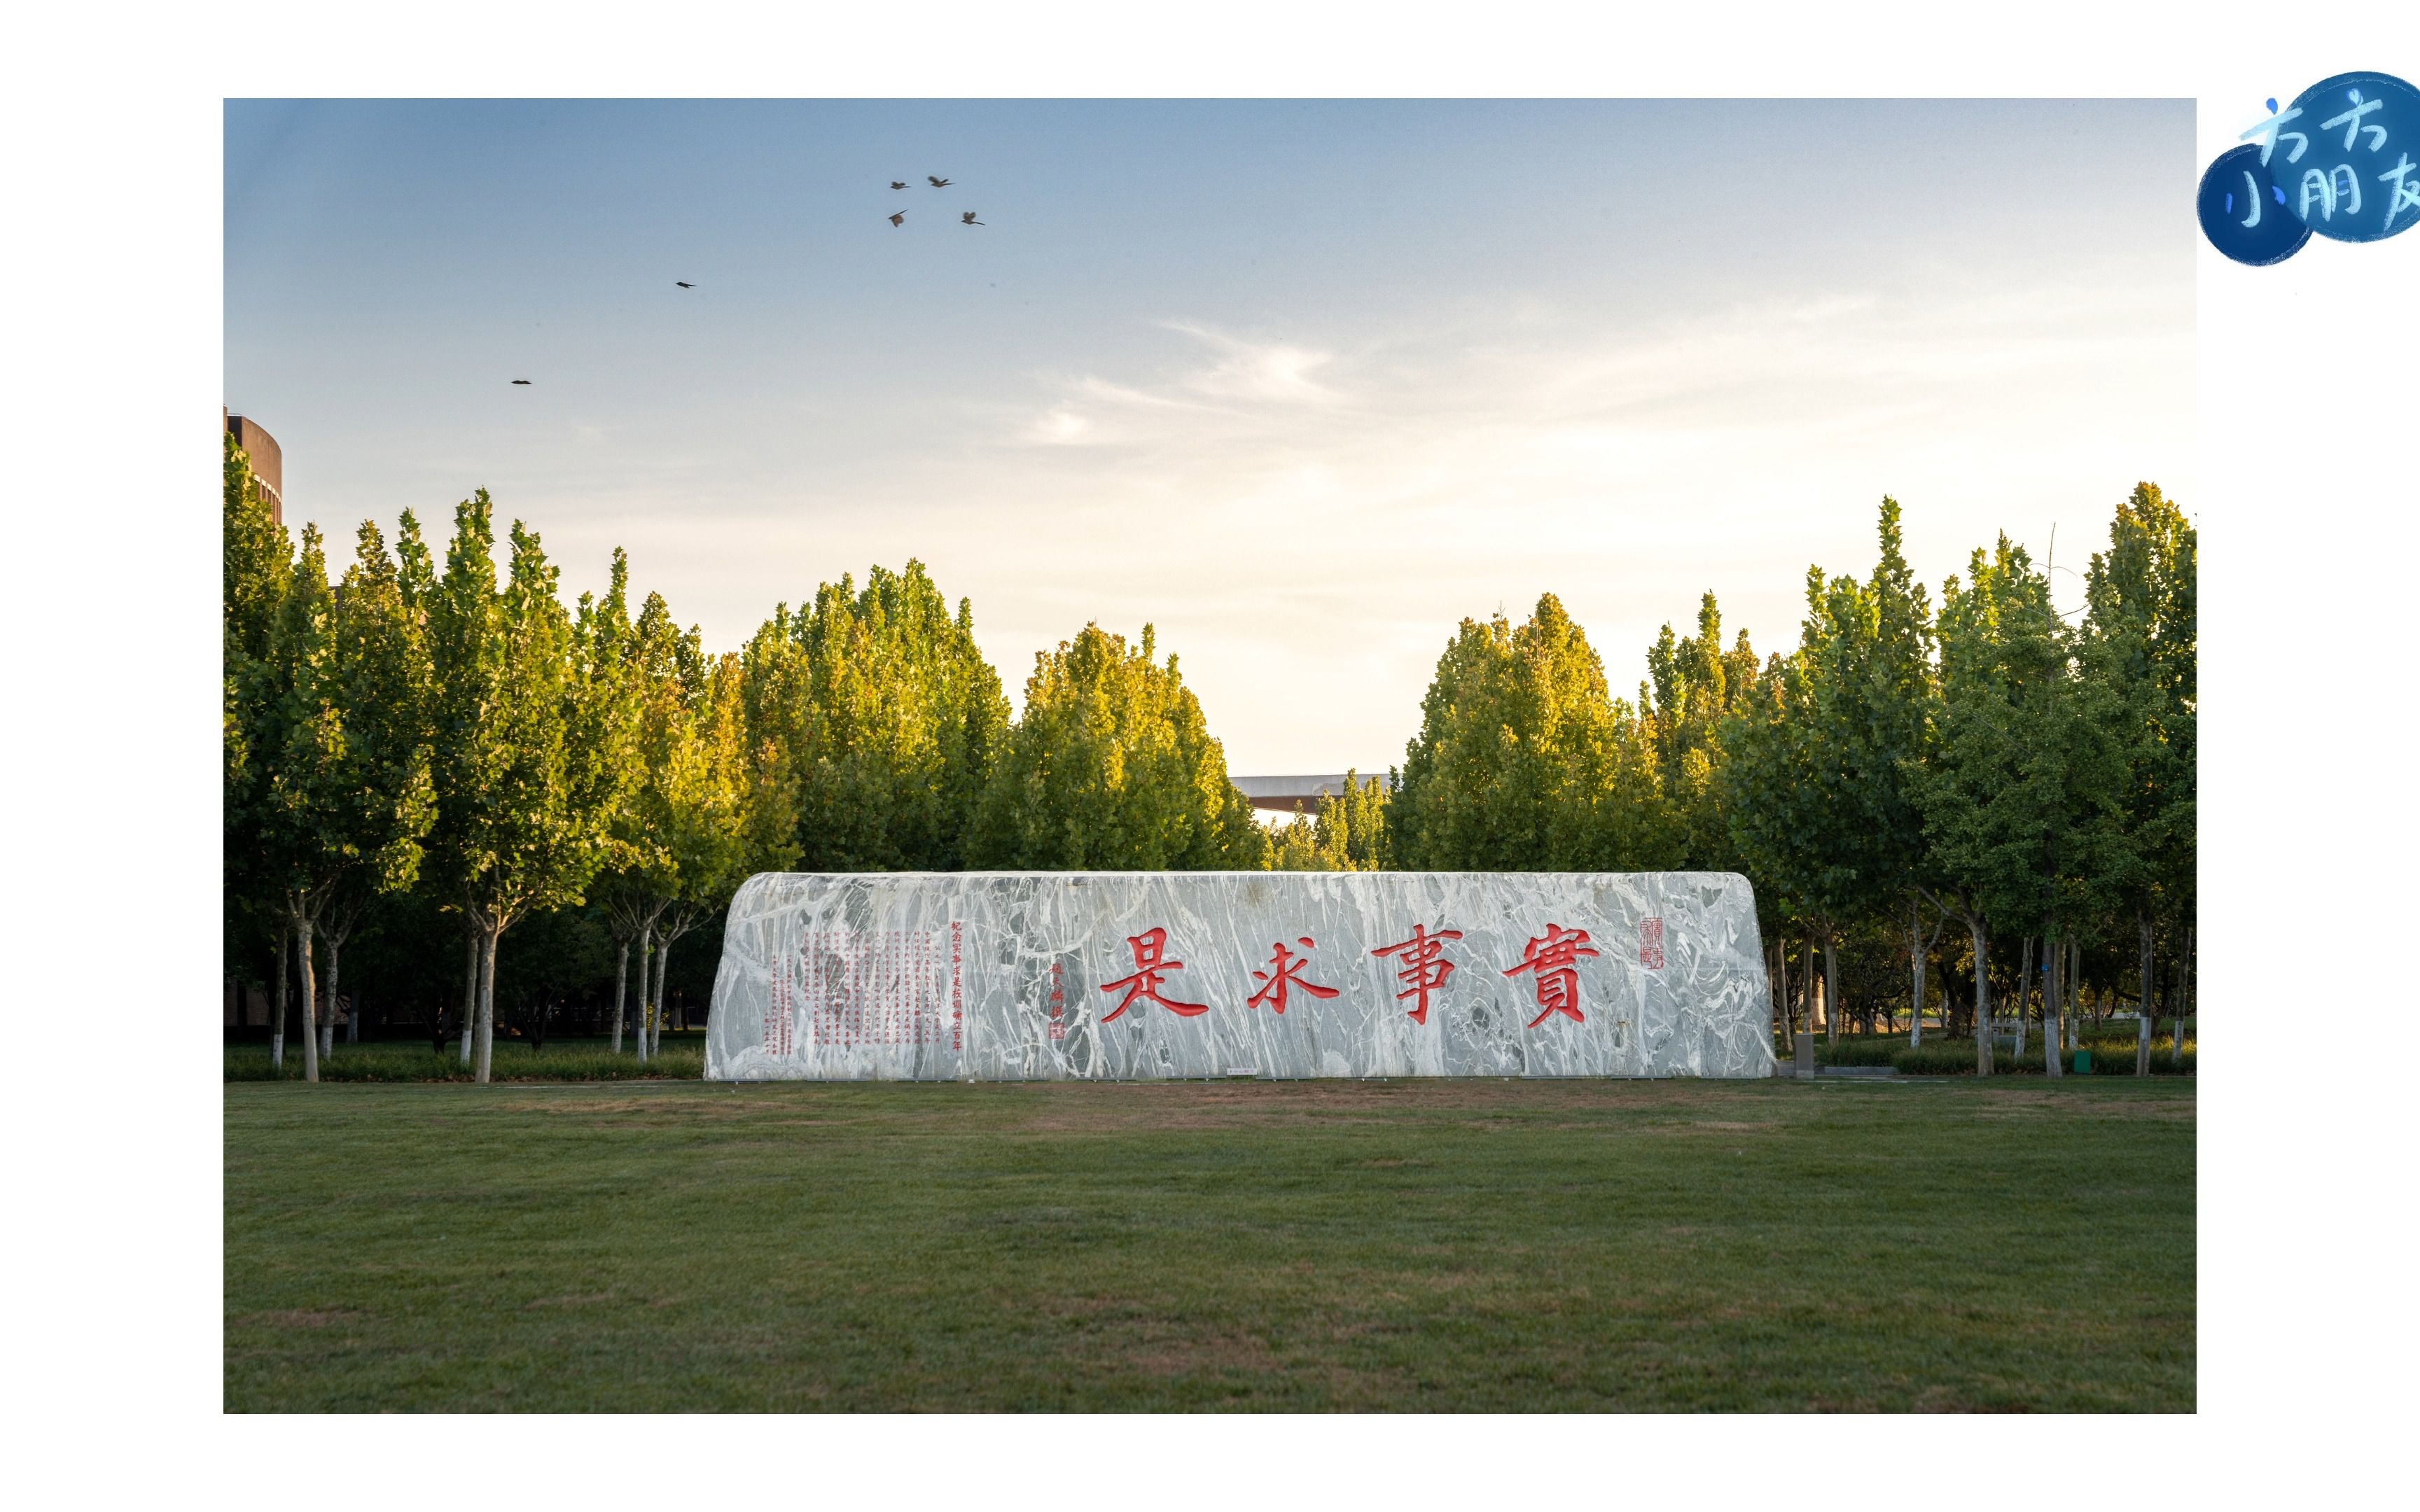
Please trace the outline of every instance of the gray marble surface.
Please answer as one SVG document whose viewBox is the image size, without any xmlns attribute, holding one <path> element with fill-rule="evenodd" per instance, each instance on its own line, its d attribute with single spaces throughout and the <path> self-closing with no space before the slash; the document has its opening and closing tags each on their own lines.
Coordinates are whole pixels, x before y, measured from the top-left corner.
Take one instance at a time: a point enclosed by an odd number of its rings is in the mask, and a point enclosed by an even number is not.
<svg viewBox="0 0 2420 1512">
<path fill-rule="evenodd" d="M 1764 1077 L 1774 1074 L 1767 981 L 1749 884 L 1732 873 L 762 873 L 744 884 L 731 906 L 708 1023 L 707 1079 L 1115 1079 L 1504 1075 Z"/>
</svg>

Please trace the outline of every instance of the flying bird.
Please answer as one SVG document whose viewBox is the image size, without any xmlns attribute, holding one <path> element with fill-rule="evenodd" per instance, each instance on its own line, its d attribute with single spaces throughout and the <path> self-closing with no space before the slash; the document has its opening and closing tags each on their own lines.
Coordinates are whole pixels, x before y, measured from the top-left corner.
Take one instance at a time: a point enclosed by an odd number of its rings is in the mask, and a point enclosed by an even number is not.
<svg viewBox="0 0 2420 1512">
<path fill-rule="evenodd" d="M 894 191 L 904 190 L 909 186 L 904 181 L 890 181 L 889 187 Z"/>
<path fill-rule="evenodd" d="M 986 224 L 976 219 L 977 212 L 970 210 L 962 213 L 962 224 L 972 225 Z"/>
<path fill-rule="evenodd" d="M 887 218 L 894 227 L 899 227 L 904 221 L 905 212 L 896 212 Z"/>
<path fill-rule="evenodd" d="M 524 378 L 518 378 L 511 380 L 513 385 L 524 386 L 530 385 L 531 380 Z"/>
<path fill-rule="evenodd" d="M 952 180 L 928 175 L 928 183 L 933 187 L 937 188 L 949 186 Z"/>
<path fill-rule="evenodd" d="M 676 281 L 676 286 L 685 289 L 696 286 L 690 282 L 680 281 Z"/>
</svg>

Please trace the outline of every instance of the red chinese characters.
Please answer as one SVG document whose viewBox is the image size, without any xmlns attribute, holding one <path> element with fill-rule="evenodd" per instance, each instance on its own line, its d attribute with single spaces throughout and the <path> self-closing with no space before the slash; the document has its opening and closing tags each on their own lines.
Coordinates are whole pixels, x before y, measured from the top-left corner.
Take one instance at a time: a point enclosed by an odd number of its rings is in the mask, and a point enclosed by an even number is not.
<svg viewBox="0 0 2420 1512">
<path fill-rule="evenodd" d="M 1638 928 L 1639 961 L 1643 967 L 1660 970 L 1665 966 L 1664 937 L 1664 921 L 1660 917 L 1640 919 Z"/>
<path fill-rule="evenodd" d="M 1167 930 L 1156 927 L 1126 939 L 1133 951 L 1137 971 L 1129 977 L 1100 986 L 1104 993 L 1123 991 L 1126 994 L 1114 1010 L 1103 1017 L 1104 1023 L 1115 1020 L 1138 1001 L 1150 1001 L 1182 1016 L 1193 1016 L 1207 1012 L 1207 1004 L 1175 1002 L 1160 995 L 1161 980 L 1166 974 L 1184 968 L 1183 961 L 1165 960 Z"/>
<path fill-rule="evenodd" d="M 1396 995 L 1397 999 L 1417 998 L 1417 1005 L 1406 1012 L 1417 1023 L 1425 1024 L 1432 992 L 1440 989 L 1456 965 L 1443 958 L 1444 940 L 1463 938 L 1462 932 L 1441 928 L 1433 933 L 1416 923 L 1409 940 L 1372 950 L 1373 957 L 1400 955 L 1398 980 L 1407 984 L 1407 990 Z"/>
<path fill-rule="evenodd" d="M 1561 1013 L 1575 1022 L 1585 1022 L 1580 1009 L 1576 960 L 1579 955 L 1595 956 L 1601 953 L 1589 945 L 1590 935 L 1585 930 L 1566 930 L 1550 921 L 1544 935 L 1528 940 L 1522 962 L 1501 973 L 1509 978 L 1528 970 L 1535 973 L 1533 984 L 1541 1013 L 1527 1026 L 1533 1029 L 1554 1013 Z"/>
<path fill-rule="evenodd" d="M 1275 955 L 1269 971 L 1255 970 L 1253 974 L 1264 985 L 1248 999 L 1248 1007 L 1270 1006 L 1279 1014 L 1285 1012 L 1290 984 L 1318 998 L 1333 998 L 1339 995 L 1339 989 L 1322 986 L 1302 978 L 1301 973 L 1307 964 L 1307 959 L 1295 958 L 1282 941 L 1274 944 Z M 1307 950 L 1315 948 L 1314 939 L 1298 936 L 1298 943 Z"/>
</svg>

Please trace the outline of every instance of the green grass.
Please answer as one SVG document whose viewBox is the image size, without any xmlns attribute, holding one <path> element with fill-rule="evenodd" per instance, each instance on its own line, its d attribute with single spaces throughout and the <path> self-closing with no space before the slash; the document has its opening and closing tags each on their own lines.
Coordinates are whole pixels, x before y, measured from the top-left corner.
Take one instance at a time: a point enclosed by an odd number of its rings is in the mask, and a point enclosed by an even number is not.
<svg viewBox="0 0 2420 1512">
<path fill-rule="evenodd" d="M 347 1086 L 236 1083 L 225 1087 L 225 1405 L 229 1411 L 932 1409 L 1560 1410 L 2195 1410 L 2195 1087 L 2160 1080 L 1841 1083 L 1435 1082 L 1156 1085 Z"/>
<path fill-rule="evenodd" d="M 682 1034 L 667 1031 L 661 1056 L 642 1065 L 628 1048 L 617 1056 L 604 1038 L 553 1038 L 540 1050 L 518 1039 L 498 1038 L 491 1047 L 490 1078 L 499 1081 L 604 1081 L 640 1079 L 697 1079 L 703 1075 L 704 1036 L 702 1029 Z M 337 1044 L 319 1068 L 322 1081 L 363 1082 L 473 1082 L 473 1072 L 459 1062 L 459 1041 L 449 1042 L 445 1055 L 438 1056 L 425 1040 Z M 287 1041 L 282 1068 L 272 1067 L 266 1042 L 226 1046 L 225 1050 L 225 1081 L 302 1081 L 302 1055 L 298 1038 Z"/>
</svg>

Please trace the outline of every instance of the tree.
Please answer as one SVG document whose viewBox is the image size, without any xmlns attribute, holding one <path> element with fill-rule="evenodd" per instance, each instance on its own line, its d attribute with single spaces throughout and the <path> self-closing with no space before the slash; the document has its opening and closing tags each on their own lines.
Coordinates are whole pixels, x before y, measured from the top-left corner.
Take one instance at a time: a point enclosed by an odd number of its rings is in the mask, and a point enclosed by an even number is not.
<svg viewBox="0 0 2420 1512">
<path fill-rule="evenodd" d="M 347 577 L 365 601 L 357 613 L 342 614 L 329 583 L 317 527 L 305 526 L 256 689 L 264 701 L 256 759 L 263 763 L 256 807 L 266 872 L 283 901 L 299 968 L 303 1020 L 305 1080 L 318 1080 L 319 1050 L 313 935 L 330 900 L 350 885 L 386 892 L 408 887 L 415 879 L 431 817 L 430 748 L 420 722 L 414 638 L 373 604 L 394 574 L 376 527 L 364 526 L 356 566 Z"/>
<path fill-rule="evenodd" d="M 1320 795 L 1315 813 L 1299 813 L 1272 836 L 1268 866 L 1273 871 L 1374 872 L 1389 869 L 1389 847 L 1386 828 L 1387 788 L 1377 776 L 1363 780 L 1355 770 L 1349 770 L 1340 793 Z"/>
<path fill-rule="evenodd" d="M 424 838 L 434 818 L 432 733 L 429 726 L 430 675 L 424 614 L 405 599 L 403 573 L 374 522 L 364 521 L 357 532 L 356 555 L 334 598 L 332 693 L 344 723 L 353 794 L 344 853 L 360 860 L 337 870 L 324 917 L 329 975 L 323 995 L 330 1011 L 320 1026 L 322 1057 L 332 1050 L 334 1008 L 339 997 L 341 950 L 374 897 L 397 894 L 417 881 Z M 348 1039 L 357 1038 L 357 1026 L 349 1016 Z"/>
<path fill-rule="evenodd" d="M 751 751 L 746 732 L 743 670 L 736 655 L 717 658 L 694 693 L 679 685 L 677 697 L 652 700 L 641 728 L 658 796 L 653 838 L 667 859 L 659 896 L 661 938 L 655 953 L 653 983 L 644 993 L 641 1025 L 643 1057 L 659 1049 L 670 950 L 686 933 L 724 907 L 741 882 L 757 871 L 786 867 L 797 854 L 792 818 L 797 809 L 786 768 L 768 751 Z M 642 622 L 642 640 L 650 638 L 649 620 L 662 610 L 653 595 Z"/>
<path fill-rule="evenodd" d="M 1629 703 L 1610 697 L 1599 659 L 1554 594 L 1545 594 L 1517 630 L 1500 613 L 1485 624 L 1465 619 L 1441 658 L 1423 702 L 1423 718 L 1388 802 L 1388 829 L 1395 855 L 1407 868 L 1445 870 L 1635 870 L 1655 866 L 1669 846 L 1652 740 Z"/>
<path fill-rule="evenodd" d="M 1745 871 L 1724 806 L 1719 773 L 1726 758 L 1723 731 L 1725 720 L 1750 707 L 1762 671 L 1745 628 L 1730 653 L 1721 648 L 1721 614 L 1713 592 L 1701 596 L 1696 636 L 1677 639 L 1668 622 L 1648 652 L 1651 681 L 1641 686 L 1639 702 L 1656 751 L 1657 769 L 1674 848 L 1668 863 L 1680 870 Z"/>
<path fill-rule="evenodd" d="M 1915 885 L 1925 841 L 1906 775 L 1923 756 L 1931 687 L 1932 631 L 1929 601 L 1900 551 L 1900 505 L 1886 496 L 1879 508 L 1877 565 L 1868 582 L 1808 568 L 1800 646 L 1776 671 L 1767 694 L 1724 726 L 1730 755 L 1724 784 L 1735 843 L 1748 859 L 1751 875 L 1777 890 L 1780 912 L 1812 926 L 1823 947 L 1828 1028 L 1836 1041 L 1844 1012 L 1837 949 L 1843 930 L 1884 916 Z M 1918 1000 L 1925 942 L 1912 931 L 1910 944 Z"/>
<path fill-rule="evenodd" d="M 493 1035 L 495 959 L 501 933 L 532 910 L 579 903 L 587 885 L 616 855 L 611 827 L 629 780 L 630 725 L 617 671 L 593 625 L 575 625 L 556 595 L 557 571 L 546 562 L 538 536 L 515 522 L 508 577 L 500 593 L 495 579 L 491 502 L 485 490 L 458 506 L 456 532 L 431 609 L 431 636 L 439 688 L 438 838 L 446 872 L 476 944 L 475 1078 L 489 1080 Z"/>
<path fill-rule="evenodd" d="M 274 937 L 272 1065 L 282 1066 L 286 986 L 289 974 L 288 939 L 265 844 L 263 806 L 269 766 L 270 717 L 275 700 L 273 643 L 291 574 L 292 542 L 259 494 L 246 455 L 229 435 L 223 440 L 223 884 L 231 912 L 254 906 L 265 908 L 268 933 Z"/>
<path fill-rule="evenodd" d="M 1990 558 L 1976 550 L 1963 589 L 1954 578 L 1945 584 L 1940 626 L 1940 691 L 1933 711 L 1934 745 L 1911 785 L 1929 841 L 1927 892 L 1942 909 L 1969 924 L 1978 969 L 1978 1071 L 1989 1075 L 1992 1059 L 1986 961 L 1993 923 L 2060 941 L 2100 904 L 2096 893 L 2110 873 L 2109 838 L 2122 764 L 2109 729 L 2115 713 L 2102 684 L 2075 676 L 2072 640 L 2052 609 L 2046 577 L 2004 534 Z"/>
<path fill-rule="evenodd" d="M 1010 732 L 983 795 L 970 844 L 970 865 L 1051 870 L 1260 870 L 1267 843 L 1244 797 L 1228 778 L 1221 746 L 1208 734 L 1201 706 L 1182 682 L 1175 656 L 1156 661 L 1154 629 L 1145 625 L 1139 647 L 1089 624 L 1074 640 L 1037 656 L 1022 717 Z"/>
<path fill-rule="evenodd" d="M 2113 726 L 2125 764 L 2124 792 L 2116 824 L 2112 889 L 2118 910 L 2132 917 L 2138 944 L 2138 1071 L 2148 1074 L 2149 1026 L 2157 995 L 2156 933 L 2164 921 L 2179 935 L 2193 913 L 2195 846 L 2196 577 L 2198 535 L 2177 506 L 2149 483 L 2140 483 L 2115 513 L 2108 549 L 2093 556 L 2087 575 L 2083 661 L 2090 675 L 2107 687 L 2118 713 Z"/>
<path fill-rule="evenodd" d="M 861 592 L 848 577 L 819 588 L 812 609 L 794 616 L 782 605 L 743 653 L 747 728 L 752 747 L 771 746 L 790 767 L 782 782 L 796 794 L 796 841 L 802 866 L 818 871 L 955 870 L 965 865 L 966 835 L 1009 722 L 1009 707 L 998 676 L 973 641 L 970 603 L 961 598 L 954 618 L 920 562 L 911 560 L 903 574 L 874 566 Z"/>
</svg>

